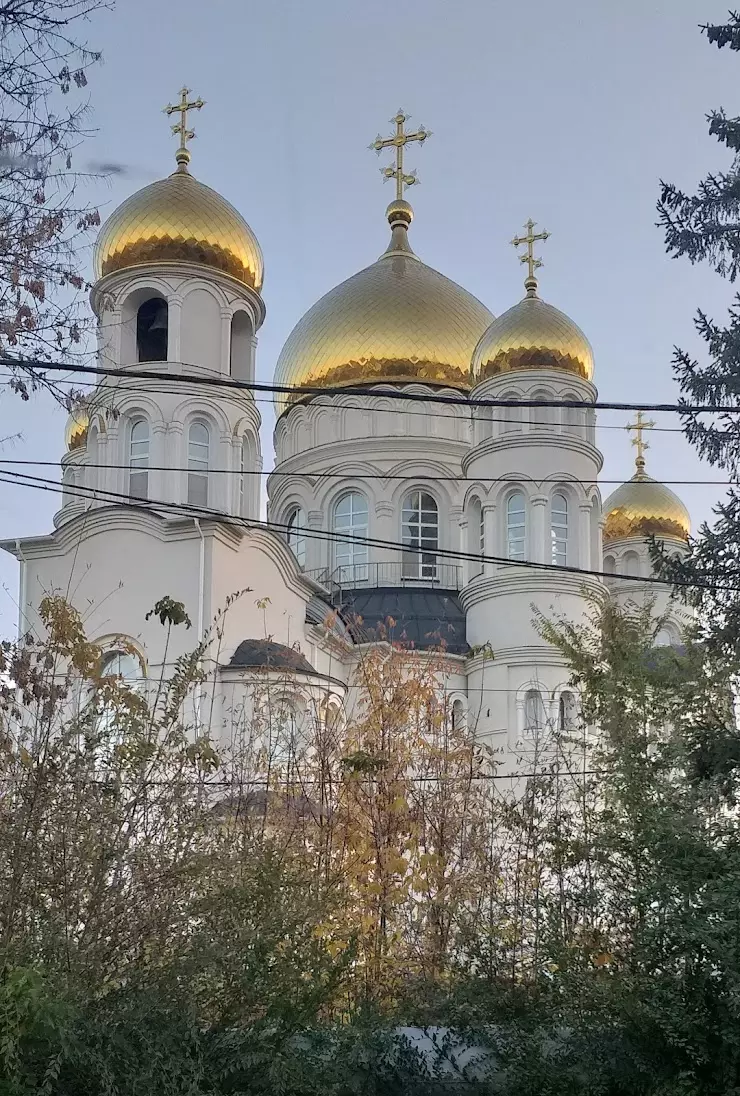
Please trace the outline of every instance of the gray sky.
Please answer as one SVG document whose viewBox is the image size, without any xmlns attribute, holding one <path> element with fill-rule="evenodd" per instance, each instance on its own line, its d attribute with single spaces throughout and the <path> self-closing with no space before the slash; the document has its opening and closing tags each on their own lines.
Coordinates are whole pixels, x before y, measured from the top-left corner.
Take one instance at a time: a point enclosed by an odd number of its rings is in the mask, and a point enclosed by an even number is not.
<svg viewBox="0 0 740 1096">
<path fill-rule="evenodd" d="M 541 295 L 576 319 L 594 345 L 598 391 L 603 399 L 672 401 L 677 395 L 669 364 L 674 343 L 700 351 L 690 320 L 698 305 L 722 318 L 731 290 L 708 269 L 666 259 L 654 216 L 660 177 L 690 189 L 705 172 L 727 168 L 730 160 L 706 131 L 705 113 L 715 105 L 740 114 L 740 57 L 707 45 L 696 24 L 724 20 L 729 0 L 528 0 L 219 0 L 120 0 L 115 11 L 98 14 L 89 27 L 89 43 L 104 52 L 104 65 L 93 74 L 90 88 L 97 134 L 85 150 L 87 158 L 130 165 L 129 175 L 93 190 L 104 218 L 127 194 L 172 170 L 175 143 L 161 109 L 185 83 L 208 102 L 195 120 L 192 172 L 235 204 L 256 231 L 265 255 L 267 319 L 258 342 L 258 379 L 270 382 L 279 350 L 294 324 L 321 294 L 374 259 L 387 245 L 384 209 L 392 194 L 377 170 L 384 162 L 366 148 L 400 105 L 434 133 L 423 149 L 412 146 L 407 164 L 418 168 L 422 184 L 409 194 L 416 211 L 411 240 L 420 257 L 473 292 L 498 315 L 522 296 L 522 274 L 509 241 L 530 215 L 553 235 L 540 249 L 546 265 L 540 273 Z M 58 460 L 62 450 L 65 415 L 43 397 L 25 405 L 5 394 L 0 403 L 0 437 L 21 431 L 22 438 L 2 452 L 6 459 Z M 58 496 L 1 485 L 2 537 L 48 532 Z M 720 479 L 700 464 L 679 433 L 654 434 L 647 469 L 659 479 Z M 604 479 L 628 478 L 634 469 L 625 431 L 603 428 Z M 0 567 L 0 635 L 16 626 L 17 564 L 3 557 Z M 721 487 L 679 487 L 696 523 L 707 516 Z M 272 409 L 263 403 L 265 456 L 271 458 Z M 601 413 L 602 426 L 623 426 L 624 414 Z M 675 416 L 659 416 L 659 426 L 677 426 Z"/>
</svg>

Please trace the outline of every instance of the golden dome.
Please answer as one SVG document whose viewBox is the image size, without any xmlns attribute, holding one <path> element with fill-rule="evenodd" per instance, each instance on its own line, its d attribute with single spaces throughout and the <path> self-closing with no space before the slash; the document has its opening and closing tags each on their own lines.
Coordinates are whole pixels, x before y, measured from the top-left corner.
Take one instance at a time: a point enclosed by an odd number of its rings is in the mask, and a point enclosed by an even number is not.
<svg viewBox="0 0 740 1096">
<path fill-rule="evenodd" d="M 523 370 L 557 370 L 571 373 L 588 380 L 592 379 L 594 370 L 593 353 L 589 341 L 579 327 L 565 314 L 536 295 L 536 282 L 531 278 L 526 296 L 492 323 L 475 349 L 472 361 L 472 372 L 476 382 L 502 373 Z"/>
<path fill-rule="evenodd" d="M 686 540 L 690 532 L 690 518 L 687 509 L 674 492 L 639 469 L 630 480 L 619 487 L 611 494 L 604 504 L 605 519 L 603 537 L 605 543 L 625 537 L 637 537 L 644 538 L 650 535 Z"/>
<path fill-rule="evenodd" d="M 122 203 L 110 216 L 99 233 L 94 254 L 94 269 L 96 279 L 112 272 L 143 264 L 167 262 L 188 262 L 216 269 L 237 279 L 259 292 L 263 278 L 263 258 L 259 244 L 250 227 L 234 207 L 215 191 L 195 179 L 183 163 L 174 173 L 139 190 Z"/>
<path fill-rule="evenodd" d="M 86 445 L 89 425 L 89 414 L 86 406 L 80 405 L 73 409 L 69 416 L 65 429 L 65 447 L 70 452 Z"/>
<path fill-rule="evenodd" d="M 306 313 L 293 330 L 283 348 L 275 370 L 276 386 L 343 386 L 360 384 L 421 382 L 467 390 L 470 386 L 469 363 L 475 345 L 493 317 L 480 301 L 450 279 L 423 263 L 412 251 L 406 233 L 413 214 L 409 203 L 398 199 L 387 208 L 392 231 L 391 241 L 385 253 L 374 263 L 328 292 Z"/>
</svg>

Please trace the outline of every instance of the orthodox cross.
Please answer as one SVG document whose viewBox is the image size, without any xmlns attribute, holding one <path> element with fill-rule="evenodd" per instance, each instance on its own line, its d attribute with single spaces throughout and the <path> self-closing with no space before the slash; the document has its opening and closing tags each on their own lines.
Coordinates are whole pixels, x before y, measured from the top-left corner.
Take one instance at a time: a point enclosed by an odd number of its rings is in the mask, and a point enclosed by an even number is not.
<svg viewBox="0 0 740 1096">
<path fill-rule="evenodd" d="M 416 132 L 408 133 L 404 131 L 404 124 L 410 117 L 400 109 L 391 121 L 396 127 L 396 132 L 393 136 L 384 139 L 379 133 L 374 142 L 369 147 L 379 153 L 386 148 L 396 148 L 396 163 L 394 167 L 381 168 L 381 172 L 385 180 L 396 179 L 396 200 L 403 200 L 404 187 L 409 187 L 418 183 L 415 170 L 410 173 L 404 173 L 403 160 L 404 148 L 408 143 L 417 142 L 422 145 L 432 133 L 421 126 Z"/>
<path fill-rule="evenodd" d="M 172 133 L 180 136 L 180 144 L 176 153 L 176 159 L 180 169 L 186 171 L 190 158 L 190 154 L 186 144 L 195 137 L 194 129 L 188 129 L 187 120 L 188 111 L 201 109 L 206 103 L 200 98 L 192 101 L 187 100 L 191 90 L 184 86 L 180 91 L 180 102 L 174 105 L 168 103 L 163 112 L 169 116 L 180 113 L 180 122 L 171 126 Z"/>
<path fill-rule="evenodd" d="M 520 262 L 527 264 L 528 268 L 528 277 L 525 282 L 525 287 L 534 291 L 537 285 L 534 275 L 535 271 L 543 265 L 541 259 L 534 257 L 534 244 L 539 241 L 546 241 L 551 234 L 544 230 L 536 235 L 533 230 L 537 224 L 531 218 L 525 223 L 526 235 L 519 237 L 515 236 L 511 243 L 516 248 L 526 244 L 527 250 L 526 254 L 520 255 Z"/>
<path fill-rule="evenodd" d="M 648 442 L 644 440 L 643 435 L 644 431 L 655 427 L 655 422 L 651 420 L 647 421 L 643 420 L 642 411 L 638 411 L 636 415 L 636 420 L 633 424 L 628 424 L 625 428 L 628 432 L 635 431 L 635 437 L 631 439 L 631 444 L 637 448 L 636 466 L 639 473 L 644 471 L 645 465 L 644 453 L 649 446 Z"/>
</svg>

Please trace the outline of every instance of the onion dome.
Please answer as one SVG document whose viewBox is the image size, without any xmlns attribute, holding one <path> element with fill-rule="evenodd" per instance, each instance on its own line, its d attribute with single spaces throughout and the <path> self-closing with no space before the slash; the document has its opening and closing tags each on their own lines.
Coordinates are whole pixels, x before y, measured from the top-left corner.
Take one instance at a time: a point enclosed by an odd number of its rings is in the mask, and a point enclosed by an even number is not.
<svg viewBox="0 0 740 1096">
<path fill-rule="evenodd" d="M 187 262 L 213 269 L 230 276 L 260 292 L 263 280 L 263 256 L 256 236 L 239 212 L 217 192 L 195 179 L 188 170 L 189 153 L 182 145 L 177 154 L 178 167 L 174 173 L 139 190 L 123 202 L 109 217 L 99 233 L 94 254 L 94 271 L 96 279 L 113 272 L 144 265 Z"/>
<path fill-rule="evenodd" d="M 531 218 L 525 223 L 526 234 L 511 241 L 515 248 L 525 245 L 528 251 L 518 257 L 528 268 L 528 276 L 525 280 L 526 297 L 494 321 L 484 334 L 474 351 L 471 368 L 476 383 L 499 374 L 525 370 L 554 370 L 570 373 L 591 381 L 594 372 L 593 352 L 586 336 L 570 318 L 538 296 L 535 270 L 542 266 L 542 261 L 534 256 L 534 243 L 549 239 L 550 232 L 534 233 L 535 223 Z"/>
<path fill-rule="evenodd" d="M 339 386 L 418 382 L 466 390 L 470 388 L 469 361 L 474 348 L 493 317 L 486 307 L 465 289 L 422 262 L 413 252 L 408 241 L 408 228 L 414 215 L 410 204 L 398 198 L 388 208 L 387 215 L 391 230 L 390 245 L 377 261 L 328 292 L 302 318 L 291 333 L 279 357 L 274 378 L 276 386 Z"/>
<path fill-rule="evenodd" d="M 476 347 L 472 359 L 472 372 L 476 382 L 504 373 L 526 370 L 554 370 L 570 373 L 591 381 L 594 371 L 593 352 L 588 340 L 577 324 L 561 311 L 544 301 L 537 295 L 536 281 L 532 278 L 525 297 L 491 324 Z"/>
<path fill-rule="evenodd" d="M 636 426 L 629 426 L 628 429 L 637 431 L 637 438 L 633 442 L 638 450 L 635 475 L 611 494 L 604 504 L 603 511 L 605 516 L 603 535 L 604 543 L 627 537 L 668 537 L 686 541 L 690 533 L 690 517 L 687 509 L 675 493 L 666 486 L 646 474 L 644 454 L 647 444 L 642 437 L 644 427 L 654 425 L 644 423 L 640 412 Z"/>
<path fill-rule="evenodd" d="M 87 408 L 84 404 L 80 404 L 71 411 L 65 429 L 65 446 L 67 451 L 71 452 L 86 445 L 89 425 L 89 414 Z"/>
</svg>

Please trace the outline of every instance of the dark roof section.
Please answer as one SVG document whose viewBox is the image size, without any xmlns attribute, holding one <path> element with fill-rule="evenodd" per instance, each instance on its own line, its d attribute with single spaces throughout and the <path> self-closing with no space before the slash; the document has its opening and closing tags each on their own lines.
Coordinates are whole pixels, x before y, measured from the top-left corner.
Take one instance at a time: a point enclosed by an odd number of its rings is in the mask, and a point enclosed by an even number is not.
<svg viewBox="0 0 740 1096">
<path fill-rule="evenodd" d="M 314 674 L 315 670 L 302 653 L 294 648 L 268 640 L 246 639 L 238 645 L 229 663 L 229 668 L 256 668 L 268 670 L 286 670 Z"/>
<path fill-rule="evenodd" d="M 408 647 L 422 650 L 443 647 L 451 654 L 467 654 L 470 649 L 466 641 L 465 615 L 455 592 L 427 588 L 381 587 L 343 591 L 341 613 L 355 642 L 368 642 L 386 640 Z M 388 625 L 389 618 L 396 623 Z"/>
</svg>

